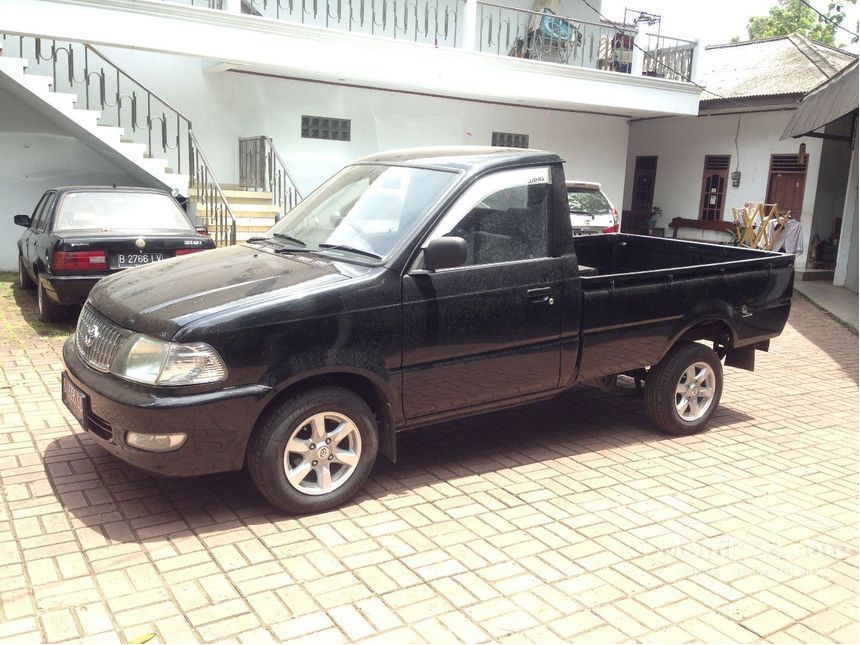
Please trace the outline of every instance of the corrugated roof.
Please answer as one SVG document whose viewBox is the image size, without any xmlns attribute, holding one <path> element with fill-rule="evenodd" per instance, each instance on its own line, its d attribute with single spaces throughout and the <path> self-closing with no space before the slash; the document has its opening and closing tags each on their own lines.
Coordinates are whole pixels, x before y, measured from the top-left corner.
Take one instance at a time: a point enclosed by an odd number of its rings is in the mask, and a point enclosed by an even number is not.
<svg viewBox="0 0 860 645">
<path fill-rule="evenodd" d="M 841 49 L 821 44 L 795 33 L 787 36 L 747 42 L 708 46 L 702 61 L 701 84 L 711 92 L 702 92 L 701 101 L 716 100 L 720 97 L 733 98 L 805 94 L 857 59 L 856 55 Z"/>
<path fill-rule="evenodd" d="M 832 78 L 817 87 L 803 98 L 789 123 L 786 127 L 781 139 L 801 136 L 819 129 L 849 113 L 858 109 L 858 65 L 856 60 Z"/>
</svg>

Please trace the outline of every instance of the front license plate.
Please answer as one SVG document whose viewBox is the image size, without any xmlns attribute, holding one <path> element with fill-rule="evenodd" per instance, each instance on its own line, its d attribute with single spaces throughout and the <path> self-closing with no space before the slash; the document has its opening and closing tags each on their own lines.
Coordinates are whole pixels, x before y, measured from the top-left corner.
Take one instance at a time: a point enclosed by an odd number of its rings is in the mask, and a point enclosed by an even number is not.
<svg viewBox="0 0 860 645">
<path fill-rule="evenodd" d="M 150 264 L 164 259 L 164 253 L 139 253 L 135 254 L 116 254 L 116 268 L 130 268 Z"/>
<path fill-rule="evenodd" d="M 64 371 L 62 374 L 62 401 L 85 429 L 85 413 L 88 402 L 88 396 L 74 384 Z"/>
</svg>

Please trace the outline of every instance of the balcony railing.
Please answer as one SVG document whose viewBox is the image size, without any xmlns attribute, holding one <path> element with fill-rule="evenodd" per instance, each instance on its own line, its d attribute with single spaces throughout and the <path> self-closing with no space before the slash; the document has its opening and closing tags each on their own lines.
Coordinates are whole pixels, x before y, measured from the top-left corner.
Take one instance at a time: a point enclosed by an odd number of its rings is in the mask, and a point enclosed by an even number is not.
<svg viewBox="0 0 860 645">
<path fill-rule="evenodd" d="M 438 46 L 458 47 L 458 30 L 465 0 L 241 0 L 242 12 L 277 19 L 368 34 L 415 41 Z"/>
<path fill-rule="evenodd" d="M 542 12 L 516 8 L 483 0 L 167 0 L 175 3 L 254 15 L 285 21 L 411 41 L 439 47 L 459 47 L 496 55 L 680 81 L 693 81 L 698 42 L 647 33 L 636 28 L 557 15 L 547 9 Z"/>
<path fill-rule="evenodd" d="M 479 50 L 484 52 L 582 67 L 627 72 L 631 70 L 633 42 L 636 32 L 630 29 L 619 29 L 610 25 L 561 17 L 547 10 L 540 12 L 514 8 L 487 2 L 478 2 Z"/>
</svg>

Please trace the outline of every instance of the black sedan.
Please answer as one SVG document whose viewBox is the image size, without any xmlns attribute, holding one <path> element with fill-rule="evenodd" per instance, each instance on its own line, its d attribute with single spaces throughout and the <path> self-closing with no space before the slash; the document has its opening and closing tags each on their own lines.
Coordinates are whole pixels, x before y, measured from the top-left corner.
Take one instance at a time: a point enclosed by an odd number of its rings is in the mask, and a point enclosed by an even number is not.
<svg viewBox="0 0 860 645">
<path fill-rule="evenodd" d="M 23 289 L 37 288 L 39 319 L 48 322 L 58 319 L 67 307 L 83 303 L 97 280 L 116 272 L 216 247 L 204 228 L 197 229 L 169 192 L 157 189 L 102 187 L 67 187 L 46 191 L 31 216 L 15 215 L 14 222 L 27 229 L 18 241 L 19 259 L 19 283 Z"/>
</svg>

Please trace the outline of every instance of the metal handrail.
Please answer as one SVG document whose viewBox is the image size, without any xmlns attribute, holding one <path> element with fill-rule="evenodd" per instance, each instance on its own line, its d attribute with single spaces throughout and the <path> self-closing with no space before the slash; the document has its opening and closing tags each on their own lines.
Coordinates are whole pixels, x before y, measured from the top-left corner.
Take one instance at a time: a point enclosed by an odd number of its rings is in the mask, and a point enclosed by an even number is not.
<svg viewBox="0 0 860 645">
<path fill-rule="evenodd" d="M 266 190 L 271 194 L 272 204 L 278 208 L 278 220 L 304 198 L 293 177 L 270 137 L 262 135 L 256 137 L 240 138 L 239 143 L 240 165 L 240 183 L 243 187 Z"/>
<path fill-rule="evenodd" d="M 205 197 L 214 192 L 219 200 L 204 199 L 204 218 L 207 228 L 214 224 L 215 232 L 209 231 L 214 238 L 217 245 L 236 245 L 237 224 L 232 208 L 214 174 L 192 130 L 188 131 L 189 142 L 190 176 L 198 180 L 194 183 L 198 201 L 201 189 Z M 199 160 L 199 166 L 194 160 Z"/>
<path fill-rule="evenodd" d="M 135 78 L 90 44 L 66 40 L 60 41 L 0 32 L 4 41 L 18 39 L 18 57 L 27 58 L 35 69 L 43 63 L 51 63 L 52 84 L 53 91 L 61 91 L 60 80 L 84 102 L 85 108 L 89 111 L 93 99 L 100 112 L 99 124 L 120 127 L 131 142 L 145 145 L 145 156 L 153 159 L 160 145 L 152 141 L 155 133 L 161 140 L 159 156 L 170 161 L 175 158 L 175 172 L 180 172 L 187 158 L 189 170 L 189 188 L 194 188 L 207 199 L 220 202 L 204 203 L 205 212 L 225 211 L 233 221 L 232 230 L 223 235 L 216 230 L 216 237 L 235 240 L 235 222 L 229 205 L 221 190 L 206 190 L 197 183 L 203 180 L 217 184 L 212 169 L 202 152 L 193 133 L 192 122 L 184 113 Z M 33 43 L 32 57 L 25 50 L 25 43 Z M 59 63 L 64 56 L 65 66 Z M 66 72 L 62 79 L 63 66 Z M 205 167 L 198 168 L 201 162 Z"/>
</svg>

